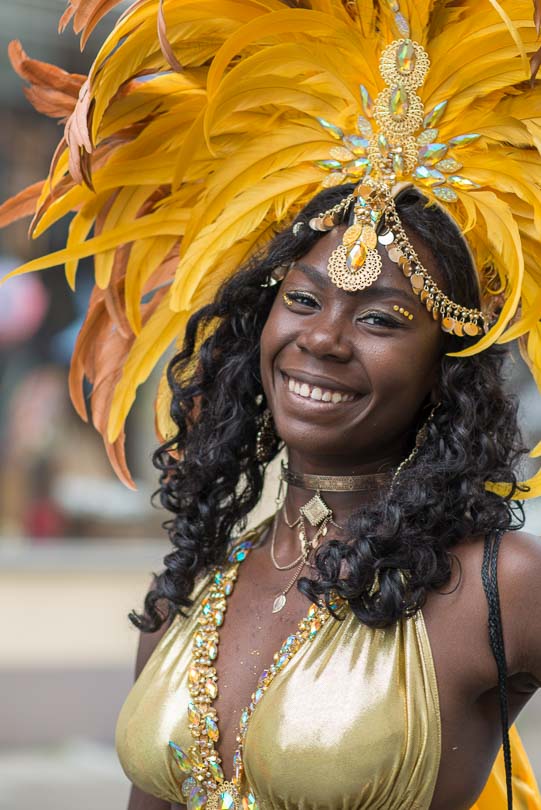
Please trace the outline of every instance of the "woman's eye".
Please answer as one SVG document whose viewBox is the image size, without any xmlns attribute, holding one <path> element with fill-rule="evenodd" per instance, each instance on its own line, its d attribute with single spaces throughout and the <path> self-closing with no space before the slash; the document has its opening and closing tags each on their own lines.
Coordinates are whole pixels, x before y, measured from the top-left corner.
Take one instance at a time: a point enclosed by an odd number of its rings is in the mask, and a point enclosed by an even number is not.
<svg viewBox="0 0 541 810">
<path fill-rule="evenodd" d="M 398 328 L 402 325 L 398 321 L 391 316 L 380 312 L 369 312 L 360 316 L 358 320 L 370 325 L 383 326 L 391 328 Z"/>
<path fill-rule="evenodd" d="M 302 291 L 290 291 L 283 294 L 284 301 L 288 307 L 294 304 L 298 304 L 302 306 L 314 307 L 319 305 L 318 300 L 310 294 Z"/>
</svg>

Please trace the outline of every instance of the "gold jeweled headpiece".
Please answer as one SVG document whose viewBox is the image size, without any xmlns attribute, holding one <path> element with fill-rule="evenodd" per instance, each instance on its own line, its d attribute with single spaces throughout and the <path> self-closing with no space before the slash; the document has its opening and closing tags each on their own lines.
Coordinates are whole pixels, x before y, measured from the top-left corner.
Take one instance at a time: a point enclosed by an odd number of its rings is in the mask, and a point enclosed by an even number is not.
<svg viewBox="0 0 541 810">
<path fill-rule="evenodd" d="M 372 106 L 364 95 L 365 109 L 375 121 L 378 129 L 375 133 L 368 120 L 362 116 L 358 127 L 365 136 L 372 132 L 365 144 L 360 144 L 357 136 L 341 136 L 347 145 L 331 149 L 332 161 L 322 161 L 325 168 L 337 169 L 344 164 L 347 168 L 351 161 L 364 168 L 365 174 L 352 195 L 341 204 L 311 220 L 309 226 L 318 231 L 330 230 L 337 222 L 337 215 L 353 202 L 353 222 L 344 233 L 341 244 L 333 251 L 328 262 L 329 277 L 339 288 L 349 291 L 361 290 L 372 285 L 380 274 L 383 267 L 377 244 L 384 246 L 391 261 L 397 264 L 410 280 L 412 289 L 435 319 L 440 319 L 443 330 L 454 335 L 474 337 L 488 331 L 488 321 L 480 310 L 467 308 L 453 302 L 438 286 L 421 262 L 402 225 L 396 209 L 393 192 L 398 179 L 420 173 L 423 178 L 444 178 L 439 169 L 431 170 L 420 164 L 420 155 L 433 161 L 445 155 L 448 147 L 443 144 L 422 145 L 415 135 L 424 123 L 424 106 L 416 91 L 425 81 L 430 65 L 427 53 L 418 43 L 403 38 L 393 42 L 383 51 L 380 61 L 380 72 L 387 85 Z M 351 146 L 362 147 L 365 157 L 355 158 Z M 454 171 L 460 164 L 448 158 L 447 170 Z M 445 196 L 450 202 L 457 196 L 450 188 Z M 385 228 L 378 235 L 378 229 L 383 224 Z"/>
</svg>

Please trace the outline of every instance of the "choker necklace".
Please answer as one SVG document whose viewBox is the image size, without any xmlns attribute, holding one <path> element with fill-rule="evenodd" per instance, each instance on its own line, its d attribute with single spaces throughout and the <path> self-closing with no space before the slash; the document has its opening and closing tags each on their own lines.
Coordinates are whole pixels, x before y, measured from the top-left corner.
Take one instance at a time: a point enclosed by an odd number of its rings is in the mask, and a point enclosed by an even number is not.
<svg viewBox="0 0 541 810">
<path fill-rule="evenodd" d="M 281 480 L 289 485 L 318 492 L 339 492 L 368 491 L 390 485 L 393 475 L 393 471 L 363 475 L 325 475 L 305 474 L 291 471 L 286 463 L 282 461 L 281 466 Z"/>
<path fill-rule="evenodd" d="M 298 518 L 291 523 L 284 515 L 288 528 L 299 527 L 298 534 L 301 550 L 301 555 L 287 566 L 278 566 L 275 557 L 275 544 L 279 513 L 276 514 L 273 528 L 271 546 L 271 556 L 274 566 L 281 571 L 298 566 L 294 576 L 287 585 L 275 598 L 272 610 L 274 614 L 280 612 L 286 604 L 287 594 L 297 580 L 305 564 L 309 564 L 309 558 L 316 550 L 320 541 L 327 535 L 329 525 L 342 529 L 334 520 L 333 511 L 321 496 L 321 492 L 364 492 L 392 485 L 392 472 L 367 475 L 347 476 L 330 476 L 303 474 L 294 472 L 282 461 L 281 465 L 280 488 L 284 482 L 288 485 L 304 489 L 315 491 L 315 495 L 300 508 Z M 315 531 L 313 537 L 309 539 L 306 521 Z M 280 490 L 276 498 L 277 506 L 280 500 Z"/>
</svg>

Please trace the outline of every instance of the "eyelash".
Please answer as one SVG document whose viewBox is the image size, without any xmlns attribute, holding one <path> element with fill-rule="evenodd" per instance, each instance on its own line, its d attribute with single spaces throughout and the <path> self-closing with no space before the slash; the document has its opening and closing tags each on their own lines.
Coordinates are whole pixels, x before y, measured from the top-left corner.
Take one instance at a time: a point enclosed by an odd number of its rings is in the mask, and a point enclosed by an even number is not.
<svg viewBox="0 0 541 810">
<path fill-rule="evenodd" d="M 303 301 L 308 301 L 312 305 L 319 305 L 318 301 L 315 297 L 308 293 L 300 291 L 283 292 L 284 301 L 288 307 L 295 303 L 301 306 L 308 306 Z M 377 311 L 364 313 L 363 318 L 370 317 L 380 322 L 368 325 L 382 325 L 389 328 L 401 328 L 402 324 L 392 317 L 386 314 Z M 364 319 L 358 318 L 361 322 Z"/>
</svg>

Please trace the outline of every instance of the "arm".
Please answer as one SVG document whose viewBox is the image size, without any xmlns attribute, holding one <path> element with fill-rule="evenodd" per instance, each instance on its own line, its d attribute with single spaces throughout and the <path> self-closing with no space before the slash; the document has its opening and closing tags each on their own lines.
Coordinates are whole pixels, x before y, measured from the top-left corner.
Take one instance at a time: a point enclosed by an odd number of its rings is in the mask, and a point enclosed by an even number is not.
<svg viewBox="0 0 541 810">
<path fill-rule="evenodd" d="M 502 543 L 498 568 L 503 627 L 509 674 L 524 673 L 530 676 L 532 692 L 541 685 L 541 539 L 523 532 L 509 532 Z"/>
<path fill-rule="evenodd" d="M 140 636 L 136 660 L 135 676 L 136 681 L 159 641 L 168 629 L 169 623 L 166 621 L 160 630 L 153 634 L 141 633 Z M 181 806 L 177 805 L 171 805 L 167 802 L 145 793 L 135 786 L 132 786 L 127 810 L 176 810 Z"/>
</svg>

